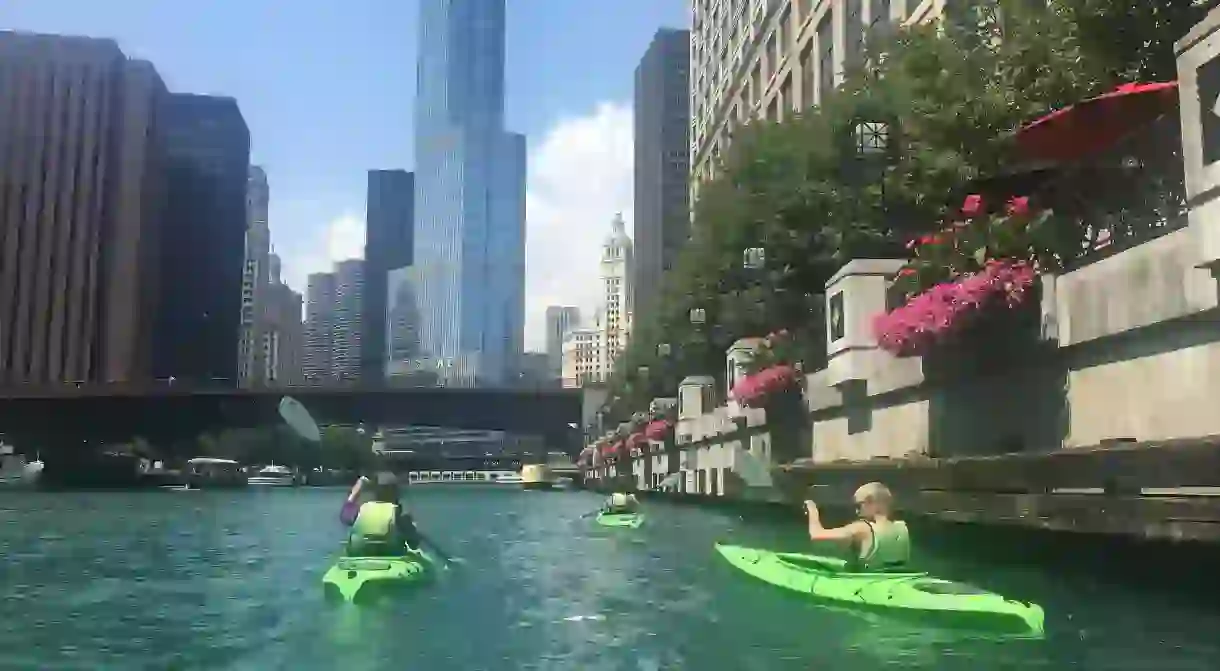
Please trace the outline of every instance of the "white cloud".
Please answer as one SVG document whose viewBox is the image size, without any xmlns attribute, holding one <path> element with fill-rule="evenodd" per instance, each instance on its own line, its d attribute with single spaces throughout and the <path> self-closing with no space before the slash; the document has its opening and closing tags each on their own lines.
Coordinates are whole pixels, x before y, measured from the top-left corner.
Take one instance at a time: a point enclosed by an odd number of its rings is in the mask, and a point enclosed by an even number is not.
<svg viewBox="0 0 1220 671">
<path fill-rule="evenodd" d="M 620 211 L 631 228 L 633 181 L 633 124 L 630 104 L 602 102 L 588 115 L 560 119 L 530 151 L 527 184 L 526 304 L 525 349 L 543 352 L 545 345 L 545 308 L 550 305 L 578 305 L 585 320 L 592 317 L 600 296 L 599 265 L 601 243 L 610 231 L 610 221 Z"/>
<path fill-rule="evenodd" d="M 314 230 L 312 235 L 278 236 L 273 235 L 277 252 L 282 256 L 284 281 L 298 291 L 305 293 L 308 274 L 332 271 L 334 262 L 363 257 L 365 238 L 365 226 L 363 214 L 345 213 L 328 221 L 323 227 Z"/>
</svg>

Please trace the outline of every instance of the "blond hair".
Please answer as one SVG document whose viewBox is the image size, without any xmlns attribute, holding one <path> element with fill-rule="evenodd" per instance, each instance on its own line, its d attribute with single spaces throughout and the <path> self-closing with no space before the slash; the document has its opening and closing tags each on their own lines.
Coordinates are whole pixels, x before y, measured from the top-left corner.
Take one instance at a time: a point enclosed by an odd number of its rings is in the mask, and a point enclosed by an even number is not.
<svg viewBox="0 0 1220 671">
<path fill-rule="evenodd" d="M 879 482 L 869 482 L 859 487 L 854 494 L 854 498 L 856 502 L 863 502 L 867 501 L 879 504 L 887 509 L 891 506 L 893 499 L 892 492 L 883 484 Z"/>
</svg>

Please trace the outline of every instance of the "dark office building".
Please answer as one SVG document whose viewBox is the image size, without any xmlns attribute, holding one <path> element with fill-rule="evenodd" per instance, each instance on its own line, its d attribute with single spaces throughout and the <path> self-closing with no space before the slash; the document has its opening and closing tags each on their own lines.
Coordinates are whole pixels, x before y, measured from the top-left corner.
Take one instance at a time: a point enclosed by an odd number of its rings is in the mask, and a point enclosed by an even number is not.
<svg viewBox="0 0 1220 671">
<path fill-rule="evenodd" d="M 688 238 L 689 222 L 689 62 L 690 34 L 688 30 L 662 29 L 657 32 L 635 71 L 634 100 L 634 265 L 631 287 L 635 323 L 641 323 L 655 304 L 655 296 L 663 275 L 675 261 L 678 251 Z"/>
<path fill-rule="evenodd" d="M 156 261 L 162 198 L 161 146 L 158 140 L 159 106 L 167 93 L 151 63 L 128 60 L 112 40 L 0 31 L 0 385 L 141 381 L 149 376 L 151 332 L 157 293 Z"/>
<path fill-rule="evenodd" d="M 238 376 L 243 267 L 245 250 L 247 182 L 250 158 L 250 135 L 236 101 L 231 98 L 172 93 L 164 104 L 162 125 L 166 146 L 166 213 L 163 222 L 161 252 L 158 258 L 161 282 L 154 342 L 154 375 L 159 379 L 170 378 L 236 386 Z"/>
<path fill-rule="evenodd" d="M 381 385 L 385 379 L 387 336 L 388 271 L 411 265 L 413 252 L 414 190 L 414 174 L 400 170 L 373 170 L 368 173 L 366 216 L 366 235 L 362 314 L 361 379 L 364 385 Z"/>
</svg>

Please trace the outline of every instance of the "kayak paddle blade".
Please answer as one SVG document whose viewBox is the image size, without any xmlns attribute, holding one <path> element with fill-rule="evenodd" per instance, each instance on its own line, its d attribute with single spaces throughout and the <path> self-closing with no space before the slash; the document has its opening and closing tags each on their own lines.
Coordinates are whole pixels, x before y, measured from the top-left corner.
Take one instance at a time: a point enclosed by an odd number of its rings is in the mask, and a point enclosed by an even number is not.
<svg viewBox="0 0 1220 671">
<path fill-rule="evenodd" d="M 302 404 L 292 397 L 284 396 L 279 403 L 278 410 L 281 417 L 293 431 L 306 440 L 313 442 L 319 442 L 321 437 L 319 428 L 310 414 Z"/>
</svg>

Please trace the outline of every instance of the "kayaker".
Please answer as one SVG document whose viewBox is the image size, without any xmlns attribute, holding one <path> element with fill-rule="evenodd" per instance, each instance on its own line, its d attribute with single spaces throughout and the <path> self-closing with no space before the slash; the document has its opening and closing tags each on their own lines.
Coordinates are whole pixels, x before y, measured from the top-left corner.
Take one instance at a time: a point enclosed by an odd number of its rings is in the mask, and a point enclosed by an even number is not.
<svg viewBox="0 0 1220 671">
<path fill-rule="evenodd" d="M 639 503 L 634 494 L 630 494 L 618 492 L 611 495 L 604 507 L 604 512 L 610 514 L 637 513 L 639 508 Z"/>
<path fill-rule="evenodd" d="M 889 488 L 878 482 L 870 482 L 858 488 L 853 497 L 859 519 L 841 527 L 829 529 L 822 526 L 818 509 L 813 501 L 805 501 L 808 523 L 808 530 L 811 540 L 850 542 L 856 567 L 860 570 L 884 570 L 902 567 L 910 561 L 910 539 L 906 522 L 891 520 L 893 498 Z"/>
<path fill-rule="evenodd" d="M 419 548 L 422 540 L 411 516 L 400 503 L 400 491 L 397 477 L 388 471 L 377 474 L 371 485 L 373 499 L 357 506 L 364 487 L 370 483 L 369 479 L 363 476 L 354 484 L 344 505 L 340 520 L 351 527 L 348 544 L 348 554 L 354 556 L 401 555 L 404 544 L 413 548 Z"/>
</svg>

